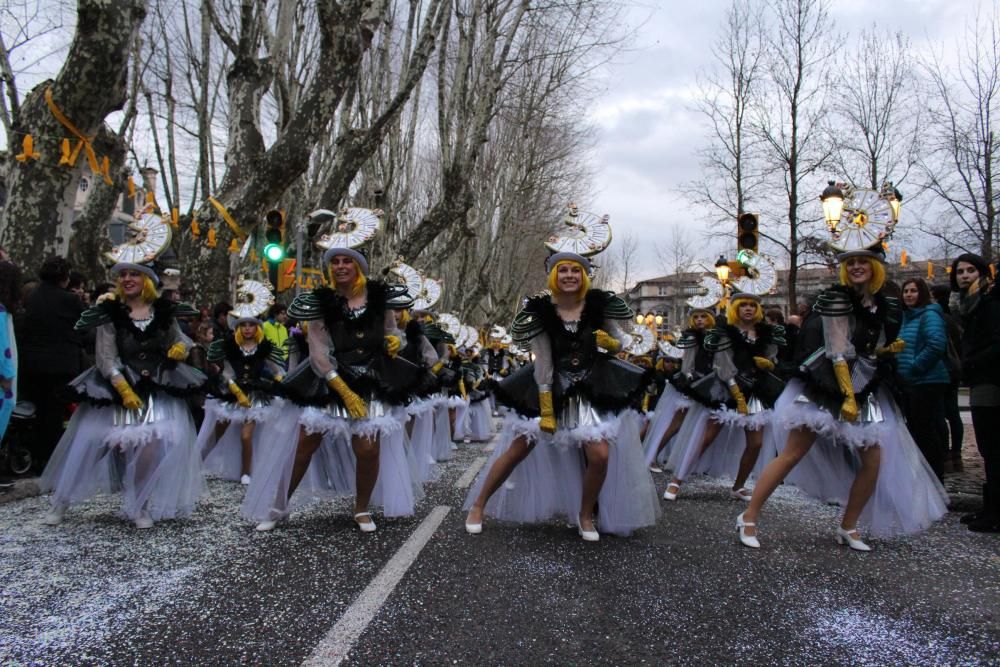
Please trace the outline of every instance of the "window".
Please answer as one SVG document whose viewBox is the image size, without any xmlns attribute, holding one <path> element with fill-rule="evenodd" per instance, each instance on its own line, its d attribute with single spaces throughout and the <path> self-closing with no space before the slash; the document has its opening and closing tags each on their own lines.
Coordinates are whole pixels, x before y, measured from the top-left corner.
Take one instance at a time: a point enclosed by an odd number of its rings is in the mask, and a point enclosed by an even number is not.
<svg viewBox="0 0 1000 667">
<path fill-rule="evenodd" d="M 657 295 L 662 297 L 663 296 L 669 296 L 669 289 L 667 285 L 657 285 Z"/>
</svg>

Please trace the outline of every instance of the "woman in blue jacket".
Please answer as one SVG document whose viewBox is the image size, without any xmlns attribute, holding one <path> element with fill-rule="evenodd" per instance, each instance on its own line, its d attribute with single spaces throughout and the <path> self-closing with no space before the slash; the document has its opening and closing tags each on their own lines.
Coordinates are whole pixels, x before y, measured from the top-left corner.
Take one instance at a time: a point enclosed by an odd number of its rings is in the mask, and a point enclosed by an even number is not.
<svg viewBox="0 0 1000 667">
<path fill-rule="evenodd" d="M 897 367 L 905 398 L 903 405 L 908 428 L 914 440 L 938 478 L 942 479 L 946 443 L 942 441 L 939 423 L 945 419 L 944 410 L 950 379 L 945 362 L 948 336 L 946 323 L 941 307 L 932 301 L 929 289 L 925 281 L 918 278 L 906 280 L 902 288 L 902 299 L 905 307 L 902 327 L 898 336 L 906 342 L 905 348 L 897 355 Z"/>
</svg>

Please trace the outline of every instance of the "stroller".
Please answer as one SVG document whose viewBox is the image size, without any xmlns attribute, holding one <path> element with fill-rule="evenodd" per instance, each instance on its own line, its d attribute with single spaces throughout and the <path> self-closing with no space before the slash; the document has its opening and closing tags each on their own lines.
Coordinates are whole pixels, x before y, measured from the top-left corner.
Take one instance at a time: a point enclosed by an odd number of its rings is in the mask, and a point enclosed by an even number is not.
<svg viewBox="0 0 1000 667">
<path fill-rule="evenodd" d="M 16 476 L 24 475 L 31 469 L 33 461 L 31 451 L 29 447 L 35 427 L 36 419 L 36 407 L 31 401 L 18 401 L 12 412 L 10 422 L 7 430 L 0 445 L 0 470 L 7 471 Z"/>
</svg>

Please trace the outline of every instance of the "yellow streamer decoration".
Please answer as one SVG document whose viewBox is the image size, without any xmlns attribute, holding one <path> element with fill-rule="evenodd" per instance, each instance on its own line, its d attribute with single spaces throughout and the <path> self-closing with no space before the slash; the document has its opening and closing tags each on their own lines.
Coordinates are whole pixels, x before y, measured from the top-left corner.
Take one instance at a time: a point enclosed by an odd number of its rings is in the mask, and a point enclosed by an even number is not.
<svg viewBox="0 0 1000 667">
<path fill-rule="evenodd" d="M 232 238 L 228 248 L 229 252 L 234 254 L 239 252 L 240 246 L 236 238 Z"/>
<path fill-rule="evenodd" d="M 192 236 L 196 237 L 200 237 L 200 227 L 196 219 L 192 221 L 190 228 Z"/>
<path fill-rule="evenodd" d="M 134 199 L 136 194 L 136 188 L 134 180 L 130 174 L 127 179 L 128 195 L 130 199 Z"/>
<path fill-rule="evenodd" d="M 224 205 L 214 198 L 212 197 L 208 197 L 208 201 L 213 205 L 226 223 L 241 241 L 246 238 L 246 234 L 235 221 Z"/>
<path fill-rule="evenodd" d="M 93 173 L 102 175 L 106 185 L 114 185 L 109 173 L 110 163 L 107 156 L 99 163 L 96 155 L 92 146 L 93 136 L 89 137 L 83 134 L 63 113 L 54 102 L 51 87 L 47 87 L 45 93 L 45 100 L 54 117 L 72 134 L 79 140 L 71 152 L 69 148 L 70 140 L 64 140 L 62 147 L 62 155 L 59 165 L 74 166 L 82 148 L 86 154 L 88 162 Z"/>
<path fill-rule="evenodd" d="M 31 134 L 27 134 L 24 138 L 22 144 L 22 153 L 16 155 L 15 158 L 18 161 L 23 163 L 32 159 L 37 160 L 41 157 L 39 152 L 35 151 L 33 145 L 33 138 Z"/>
<path fill-rule="evenodd" d="M 173 228 L 178 228 L 179 222 L 179 211 L 177 207 L 171 208 L 171 214 L 170 223 Z"/>
<path fill-rule="evenodd" d="M 214 227 L 210 227 L 208 231 L 207 236 L 206 245 L 210 248 L 215 248 L 217 244 L 216 237 L 216 232 Z"/>
</svg>

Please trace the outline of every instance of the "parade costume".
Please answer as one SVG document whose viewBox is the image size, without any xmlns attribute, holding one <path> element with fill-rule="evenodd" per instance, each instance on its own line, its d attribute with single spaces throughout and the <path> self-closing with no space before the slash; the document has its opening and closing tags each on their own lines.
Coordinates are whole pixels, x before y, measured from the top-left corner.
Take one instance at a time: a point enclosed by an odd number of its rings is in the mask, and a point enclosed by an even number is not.
<svg viewBox="0 0 1000 667">
<path fill-rule="evenodd" d="M 405 287 L 372 280 L 362 282 L 367 270 L 367 259 L 355 248 L 372 237 L 379 226 L 377 214 L 366 209 L 349 209 L 338 216 L 338 232 L 323 237 L 318 244 L 326 249 L 324 264 L 328 266 L 337 261 L 351 262 L 365 297 L 363 305 L 352 307 L 348 299 L 330 287 L 319 287 L 296 298 L 288 309 L 291 318 L 308 323 L 309 358 L 285 376 L 280 388 L 290 402 L 274 422 L 268 424 L 264 439 L 275 446 L 268 447 L 252 480 L 242 508 L 243 516 L 259 522 L 257 530 L 270 530 L 296 506 L 313 499 L 357 494 L 355 519 L 363 532 L 375 531 L 367 504 L 381 505 L 386 516 L 411 515 L 422 492 L 419 482 L 413 478 L 404 443 L 405 406 L 421 379 L 421 368 L 396 354 L 406 343 L 391 311 L 410 307 L 413 303 Z"/>
<path fill-rule="evenodd" d="M 494 433 L 492 417 L 491 392 L 484 385 L 486 381 L 485 370 L 477 354 L 478 342 L 468 357 L 462 361 L 462 373 L 463 383 L 466 388 L 468 401 L 457 407 L 453 439 L 468 442 L 486 442 L 493 438 Z"/>
<path fill-rule="evenodd" d="M 667 376 L 654 410 L 649 419 L 649 424 L 643 442 L 646 463 L 656 472 L 662 472 L 658 465 L 665 462 L 670 451 L 665 447 L 668 431 L 672 430 L 669 439 L 673 440 L 682 423 L 676 420 L 683 420 L 693 401 L 686 393 L 691 382 L 700 379 L 711 371 L 711 357 L 703 347 L 704 330 L 692 327 L 685 330 L 677 341 L 677 345 L 660 343 L 660 353 L 671 359 L 680 359 L 681 367 L 678 372 Z"/>
<path fill-rule="evenodd" d="M 748 511 L 736 519 L 741 541 L 749 547 L 760 546 L 755 534 L 747 534 L 747 528 L 756 528 L 756 514 L 781 479 L 826 502 L 846 504 L 845 516 L 835 538 L 861 552 L 870 550 L 856 530 L 855 520 L 880 537 L 922 530 L 945 513 L 947 495 L 910 436 L 889 387 L 895 375 L 893 356 L 902 349 L 902 341 L 896 340 L 902 318 L 898 300 L 886 297 L 879 292 L 885 275 L 880 243 L 893 229 L 898 208 L 890 215 L 888 205 L 899 197 L 896 191 L 849 190 L 842 217 L 834 214 L 832 247 L 840 251 L 841 283 L 822 292 L 803 326 L 797 343 L 798 377 L 790 381 L 775 406 L 775 442 L 779 455 L 762 473 Z M 871 491 L 861 491 L 853 498 L 852 487 L 862 476 L 871 483 Z"/>
<path fill-rule="evenodd" d="M 201 390 L 207 378 L 198 370 L 184 363 L 191 342 L 181 333 L 176 316 L 195 312 L 189 308 L 156 295 L 157 275 L 150 263 L 170 243 L 169 227 L 148 211 L 130 228 L 135 237 L 109 254 L 116 263 L 111 271 L 120 277 L 118 298 L 107 298 L 84 312 L 76 327 L 81 330 L 96 329 L 96 365 L 73 380 L 68 387 L 81 401 L 41 478 L 41 489 L 52 492 L 52 509 L 44 521 L 55 526 L 67 508 L 100 493 L 122 492 L 124 514 L 140 528 L 152 527 L 153 521 L 190 515 L 203 488 L 194 425 L 185 397 Z M 148 304 L 148 317 L 135 319 L 123 299 L 122 272 L 141 285 L 142 294 L 132 298 Z"/>
<path fill-rule="evenodd" d="M 747 470 L 737 472 L 744 455 L 755 458 L 754 469 L 759 471 L 762 462 L 748 448 L 759 448 L 763 443 L 752 445 L 748 433 L 765 431 L 772 422 L 774 402 L 785 385 L 773 372 L 779 348 L 785 347 L 783 327 L 768 325 L 758 320 L 748 331 L 731 323 L 713 328 L 704 338 L 704 347 L 712 357 L 712 371 L 692 388 L 702 399 L 690 409 L 677 436 L 678 445 L 672 449 L 667 465 L 675 472 L 663 498 L 670 500 L 676 499 L 680 483 L 692 474 L 706 474 L 714 477 L 737 478 L 732 495 L 748 501 L 749 495 L 742 486 Z M 759 297 L 743 293 L 733 294 L 731 308 L 736 309 L 741 302 L 753 301 L 759 310 Z M 722 426 L 716 437 L 707 441 L 712 423 Z M 708 407 L 714 402 L 718 407 Z"/>
<path fill-rule="evenodd" d="M 589 280 L 581 279 L 582 307 L 578 321 L 565 321 L 559 314 L 552 294 L 545 292 L 528 299 L 512 325 L 511 333 L 516 344 L 529 344 L 535 359 L 498 383 L 497 400 L 511 410 L 490 460 L 471 490 L 464 507 L 498 519 L 529 523 L 564 516 L 577 525 L 585 541 L 599 540 L 599 532 L 583 525 L 593 508 L 585 505 L 598 500 L 597 524 L 602 532 L 624 535 L 654 523 L 659 514 L 654 485 L 643 460 L 639 438 L 640 415 L 628 408 L 641 396 L 649 378 L 644 370 L 611 355 L 631 340 L 618 325 L 632 318 L 632 310 L 612 293 L 587 288 Z M 577 266 L 583 279 L 590 268 L 589 261 L 574 249 L 592 254 L 605 248 L 611 237 L 606 218 L 580 218 L 572 206 L 567 224 L 604 239 L 599 245 L 577 238 L 553 239 L 548 248 L 555 252 L 546 263 L 552 285 L 562 262 Z M 590 466 L 607 472 L 593 498 L 586 499 Z M 466 528 L 469 533 L 481 532 L 481 524 L 467 519 Z M 606 459 L 593 458 L 604 450 Z"/>
<path fill-rule="evenodd" d="M 230 314 L 235 320 L 236 331 L 227 334 L 224 339 L 213 341 L 208 350 L 207 360 L 223 369 L 205 406 L 205 419 L 198 434 L 197 447 L 202 456 L 204 471 L 224 479 L 249 484 L 252 477 L 252 461 L 259 456 L 259 451 L 264 445 L 262 425 L 276 418 L 284 403 L 278 396 L 277 384 L 284 372 L 282 351 L 265 337 L 259 318 L 273 303 L 270 286 L 259 281 L 243 280 L 237 289 L 236 306 Z M 255 326 L 255 337 L 249 341 L 242 339 L 241 330 L 247 323 Z"/>
</svg>

